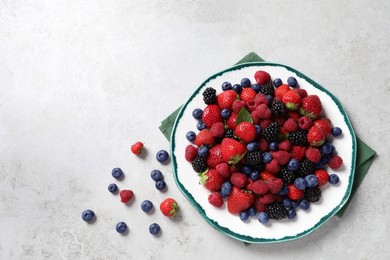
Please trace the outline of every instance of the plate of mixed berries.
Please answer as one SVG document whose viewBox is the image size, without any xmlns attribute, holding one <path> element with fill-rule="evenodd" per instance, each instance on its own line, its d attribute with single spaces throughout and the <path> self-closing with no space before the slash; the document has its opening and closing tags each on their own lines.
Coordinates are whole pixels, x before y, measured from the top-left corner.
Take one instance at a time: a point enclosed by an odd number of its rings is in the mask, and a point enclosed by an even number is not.
<svg viewBox="0 0 390 260">
<path fill-rule="evenodd" d="M 242 64 L 229 68 L 210 77 L 198 87 L 181 109 L 174 124 L 171 139 L 171 151 L 174 176 L 178 188 L 206 221 L 217 230 L 233 238 L 250 243 L 270 243 L 288 241 L 302 237 L 314 231 L 335 214 L 346 202 L 350 195 L 354 177 L 356 154 L 356 138 L 351 124 L 346 113 L 338 99 L 317 83 L 297 70 L 285 65 L 263 62 Z"/>
</svg>

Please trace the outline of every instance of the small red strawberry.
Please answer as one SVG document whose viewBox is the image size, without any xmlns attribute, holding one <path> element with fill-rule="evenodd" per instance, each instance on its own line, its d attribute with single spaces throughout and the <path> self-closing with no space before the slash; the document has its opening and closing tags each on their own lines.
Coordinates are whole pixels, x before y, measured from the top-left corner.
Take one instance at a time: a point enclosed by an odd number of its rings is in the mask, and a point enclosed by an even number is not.
<svg viewBox="0 0 390 260">
<path fill-rule="evenodd" d="M 261 70 L 258 70 L 254 75 L 255 80 L 257 84 L 263 85 L 268 83 L 271 79 L 271 77 L 269 73 L 265 71 Z"/>
<path fill-rule="evenodd" d="M 237 114 L 233 112 L 232 112 L 230 116 L 226 122 L 227 127 L 230 129 L 234 130 L 236 126 L 236 122 Z"/>
<path fill-rule="evenodd" d="M 217 95 L 217 103 L 221 109 L 225 109 L 224 108 L 231 110 L 234 101 L 237 97 L 237 93 L 233 90 L 227 90 Z"/>
<path fill-rule="evenodd" d="M 321 146 L 325 141 L 325 135 L 323 131 L 318 127 L 316 126 L 312 126 L 309 130 L 307 137 L 307 140 L 311 146 Z"/>
<path fill-rule="evenodd" d="M 246 143 L 253 142 L 256 137 L 256 129 L 254 125 L 252 123 L 248 122 L 241 122 L 241 123 L 237 125 L 234 131 L 234 134 L 241 140 Z"/>
<path fill-rule="evenodd" d="M 246 187 L 249 190 L 258 195 L 260 195 L 264 194 L 268 192 L 268 187 L 266 183 L 262 180 L 257 180 L 249 183 Z"/>
<path fill-rule="evenodd" d="M 222 207 L 224 202 L 220 192 L 215 192 L 211 193 L 208 197 L 208 202 L 212 205 L 218 208 L 220 208 Z"/>
<path fill-rule="evenodd" d="M 231 174 L 230 168 L 228 164 L 224 162 L 217 164 L 215 168 L 223 178 L 229 178 Z"/>
<path fill-rule="evenodd" d="M 299 199 L 303 198 L 304 192 L 303 190 L 299 190 L 294 184 L 291 184 L 287 186 L 288 190 L 287 196 L 292 200 L 301 200 Z"/>
<path fill-rule="evenodd" d="M 326 118 L 321 118 L 314 121 L 314 125 L 318 127 L 323 130 L 323 131 L 326 137 L 327 136 L 330 134 L 331 134 L 332 124 L 330 119 Z"/>
<path fill-rule="evenodd" d="M 281 179 L 277 178 L 273 179 L 267 181 L 267 185 L 269 189 L 269 193 L 270 192 L 273 194 L 277 194 L 279 192 L 283 185 L 283 181 Z"/>
<path fill-rule="evenodd" d="M 328 183 L 329 177 L 329 176 L 328 172 L 322 169 L 317 169 L 314 173 L 315 177 L 316 176 L 318 180 L 318 185 L 319 187 L 324 185 Z"/>
<path fill-rule="evenodd" d="M 282 85 L 276 88 L 275 91 L 275 98 L 282 100 L 282 98 L 289 90 L 290 92 L 290 88 L 288 84 L 282 84 Z"/>
<path fill-rule="evenodd" d="M 247 87 L 249 88 L 243 88 L 240 94 L 240 99 L 246 102 L 253 100 L 254 100 L 257 93 L 251 88 Z"/>
<path fill-rule="evenodd" d="M 254 201 L 254 197 L 253 193 L 249 192 L 250 191 L 243 190 L 233 185 L 231 193 L 228 197 L 227 204 L 228 211 L 232 214 L 237 214 L 247 209 L 252 205 Z"/>
<path fill-rule="evenodd" d="M 319 117 L 322 113 L 322 105 L 321 101 L 317 95 L 308 95 L 308 96 L 302 99 L 302 105 L 300 109 L 299 110 L 300 114 L 309 116 L 309 117 L 313 119 L 313 120 Z"/>
<path fill-rule="evenodd" d="M 224 136 L 225 132 L 225 127 L 223 123 L 221 122 L 217 122 L 213 124 L 210 129 L 211 135 L 215 138 L 222 138 Z"/>
<path fill-rule="evenodd" d="M 206 163 L 209 168 L 213 168 L 217 166 L 218 164 L 223 162 L 222 156 L 221 147 L 220 145 L 214 145 L 209 151 L 209 153 L 207 158 Z"/>
<path fill-rule="evenodd" d="M 195 146 L 191 145 L 187 145 L 185 149 L 185 158 L 188 162 L 192 162 L 198 154 L 198 150 Z"/>
<path fill-rule="evenodd" d="M 224 138 L 221 143 L 221 147 L 222 157 L 224 161 L 230 164 L 235 164 L 239 162 L 244 156 L 246 151 L 246 149 L 245 145 L 231 138 Z"/>
<path fill-rule="evenodd" d="M 215 141 L 211 133 L 208 129 L 203 129 L 196 135 L 196 139 L 195 137 L 194 143 L 199 147 L 203 145 L 210 147 L 212 147 L 213 146 Z"/>
<path fill-rule="evenodd" d="M 313 126 L 313 122 L 311 118 L 308 116 L 301 116 L 298 121 L 299 128 L 304 130 L 308 130 L 309 129 Z"/>
<path fill-rule="evenodd" d="M 297 159 L 299 161 L 303 159 L 305 155 L 307 148 L 304 146 L 293 146 L 291 149 L 291 158 L 293 159 Z"/>
<path fill-rule="evenodd" d="M 205 124 L 207 128 L 210 128 L 213 124 L 218 122 L 222 122 L 221 111 L 220 107 L 218 105 L 212 104 L 211 105 L 207 105 L 204 109 L 202 115 L 202 119 Z"/>
<path fill-rule="evenodd" d="M 318 163 L 321 159 L 321 154 L 320 150 L 314 147 L 308 147 L 306 151 L 306 158 L 314 163 Z"/>
<path fill-rule="evenodd" d="M 142 152 L 144 146 L 142 142 L 137 142 L 131 146 L 131 151 L 133 154 L 140 155 Z"/>
<path fill-rule="evenodd" d="M 239 172 L 235 172 L 231 174 L 230 178 L 230 182 L 235 186 L 242 188 L 247 184 L 248 178 L 245 174 Z"/>
<path fill-rule="evenodd" d="M 130 201 L 134 196 L 134 194 L 132 190 L 123 190 L 121 191 L 120 192 L 120 198 L 122 203 L 126 203 Z"/>
<path fill-rule="evenodd" d="M 302 102 L 301 98 L 297 92 L 293 90 L 289 90 L 288 92 L 283 95 L 282 100 L 288 110 L 295 110 L 299 109 L 302 103 Z"/>
<path fill-rule="evenodd" d="M 220 175 L 218 171 L 214 169 L 209 169 L 208 171 L 201 174 L 200 176 L 200 180 L 199 182 L 207 189 L 211 191 L 219 191 L 224 181 L 224 178 Z"/>
<path fill-rule="evenodd" d="M 170 217 L 174 217 L 178 214 L 179 208 L 177 202 L 172 198 L 165 198 L 160 204 L 160 211 L 161 211 L 163 215 Z"/>
<path fill-rule="evenodd" d="M 330 168 L 335 170 L 340 168 L 342 166 L 343 162 L 342 158 L 338 155 L 333 155 L 335 156 L 332 156 L 329 160 L 328 164 Z"/>
</svg>

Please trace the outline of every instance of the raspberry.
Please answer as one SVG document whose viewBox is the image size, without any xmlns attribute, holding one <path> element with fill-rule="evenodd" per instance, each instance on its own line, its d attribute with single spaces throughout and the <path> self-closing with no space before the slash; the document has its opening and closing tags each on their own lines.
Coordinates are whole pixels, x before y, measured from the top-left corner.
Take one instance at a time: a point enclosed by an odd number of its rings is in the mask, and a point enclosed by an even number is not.
<svg viewBox="0 0 390 260">
<path fill-rule="evenodd" d="M 294 119 L 290 118 L 289 118 L 284 122 L 283 127 L 289 132 L 294 132 L 298 130 L 298 125 Z"/>
<path fill-rule="evenodd" d="M 192 162 L 198 154 L 198 150 L 195 146 L 191 145 L 187 145 L 186 149 L 185 150 L 185 158 L 188 162 Z"/>
<path fill-rule="evenodd" d="M 259 196 L 258 199 L 259 201 L 257 202 L 265 205 L 270 204 L 274 202 L 276 198 L 275 194 L 273 194 L 269 192 L 267 193 Z"/>
<path fill-rule="evenodd" d="M 299 118 L 298 123 L 299 127 L 304 130 L 309 130 L 313 124 L 313 122 L 311 118 L 307 116 L 303 116 Z"/>
<path fill-rule="evenodd" d="M 299 161 L 303 159 L 305 155 L 307 148 L 303 146 L 293 146 L 291 150 L 291 158 L 293 159 L 297 159 Z"/>
<path fill-rule="evenodd" d="M 279 192 L 283 185 L 283 181 L 281 179 L 277 178 L 273 179 L 272 179 L 268 181 L 267 180 L 267 185 L 270 192 L 274 194 L 277 194 Z"/>
<path fill-rule="evenodd" d="M 269 82 L 270 82 L 271 78 L 270 74 L 269 73 L 265 71 L 259 70 L 260 71 L 256 71 L 256 73 L 254 75 L 255 80 L 257 84 L 263 85 Z"/>
<path fill-rule="evenodd" d="M 260 174 L 260 178 L 264 181 L 268 181 L 268 180 L 276 178 L 275 177 L 275 176 L 269 172 L 265 171 L 262 171 Z"/>
<path fill-rule="evenodd" d="M 232 111 L 237 114 L 238 114 L 241 109 L 241 108 L 246 106 L 246 102 L 241 100 L 235 100 L 232 105 Z"/>
<path fill-rule="evenodd" d="M 309 147 L 308 149 L 307 147 L 306 154 L 306 158 L 313 162 L 314 163 L 318 163 L 321 159 L 321 153 L 319 149 L 313 147 Z"/>
<path fill-rule="evenodd" d="M 272 113 L 272 112 L 268 107 L 268 106 L 264 104 L 259 104 L 261 105 L 258 105 L 255 111 L 256 111 L 255 116 L 260 119 L 269 119 L 271 117 Z"/>
<path fill-rule="evenodd" d="M 258 93 L 255 98 L 255 100 L 254 100 L 256 105 L 259 106 L 261 104 L 265 104 L 267 107 L 269 103 L 269 101 L 266 96 L 267 95 L 261 94 L 263 93 Z"/>
<path fill-rule="evenodd" d="M 328 164 L 331 169 L 338 169 L 342 166 L 343 162 L 342 158 L 340 156 L 336 155 L 335 155 L 333 156 L 329 159 L 329 160 Z"/>
<path fill-rule="evenodd" d="M 291 147 L 292 146 L 290 141 L 287 139 L 283 139 L 283 140 L 279 142 L 278 146 L 280 150 L 290 151 Z"/>
<path fill-rule="evenodd" d="M 315 171 L 314 175 L 317 177 L 318 181 L 318 186 L 322 186 L 328 183 L 329 177 L 329 176 L 328 172 L 322 169 L 319 169 Z"/>
<path fill-rule="evenodd" d="M 302 198 L 304 194 L 303 190 L 298 190 L 294 184 L 289 184 L 287 188 L 288 188 L 288 192 L 287 194 L 288 198 L 292 200 L 296 200 L 296 201 L 301 199 Z"/>
<path fill-rule="evenodd" d="M 247 176 L 245 174 L 237 172 L 235 172 L 231 174 L 230 178 L 230 182 L 234 185 L 241 188 L 245 186 L 247 182 Z"/>
<path fill-rule="evenodd" d="M 143 149 L 143 143 L 141 142 L 137 142 L 131 146 L 131 150 L 133 154 L 140 155 Z"/>
<path fill-rule="evenodd" d="M 219 163 L 215 168 L 219 173 L 222 177 L 227 178 L 230 176 L 230 169 L 228 164 L 224 162 L 223 163 Z"/>
<path fill-rule="evenodd" d="M 122 203 L 126 203 L 130 201 L 134 196 L 134 194 L 132 190 L 123 190 L 121 191 L 120 192 L 120 198 Z"/>
<path fill-rule="evenodd" d="M 215 192 L 211 193 L 208 197 L 208 202 L 212 205 L 219 208 L 223 206 L 223 200 L 221 195 L 222 194 L 218 192 Z"/>
<path fill-rule="evenodd" d="M 280 150 L 272 153 L 273 158 L 275 158 L 281 166 L 282 165 L 286 165 L 290 159 L 290 153 L 289 153 L 286 151 Z"/>
<path fill-rule="evenodd" d="M 216 138 L 222 138 L 224 136 L 225 132 L 224 124 L 222 122 L 218 122 L 216 123 L 215 123 L 211 126 L 210 131 L 211 134 L 214 138 L 218 137 Z"/>
<path fill-rule="evenodd" d="M 262 180 L 256 180 L 256 181 L 249 183 L 246 188 L 251 191 L 255 193 L 256 194 L 261 195 L 267 193 L 269 189 L 268 188 L 267 184 Z"/>
<path fill-rule="evenodd" d="M 267 163 L 265 166 L 265 170 L 273 174 L 279 173 L 277 172 L 280 170 L 280 166 L 277 160 L 276 159 L 272 159 L 271 162 Z"/>
<path fill-rule="evenodd" d="M 257 212 L 264 212 L 266 207 L 264 203 L 260 203 L 263 202 L 258 198 L 256 198 L 254 204 L 254 206 Z"/>
</svg>

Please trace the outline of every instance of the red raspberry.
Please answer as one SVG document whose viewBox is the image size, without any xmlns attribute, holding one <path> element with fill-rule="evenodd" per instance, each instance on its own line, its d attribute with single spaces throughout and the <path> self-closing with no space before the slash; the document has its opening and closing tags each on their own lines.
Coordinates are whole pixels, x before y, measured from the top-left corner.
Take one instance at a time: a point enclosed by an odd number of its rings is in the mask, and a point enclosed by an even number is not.
<svg viewBox="0 0 390 260">
<path fill-rule="evenodd" d="M 261 128 L 261 129 L 265 129 L 272 121 L 271 119 L 265 119 L 261 120 L 259 124 Z"/>
<path fill-rule="evenodd" d="M 122 203 L 126 203 L 130 201 L 134 196 L 134 194 L 132 190 L 123 190 L 121 191 L 120 192 L 120 198 Z"/>
<path fill-rule="evenodd" d="M 261 195 L 267 193 L 269 189 L 268 188 L 267 184 L 262 180 L 257 180 L 249 183 L 246 187 L 249 190 L 258 195 Z"/>
<path fill-rule="evenodd" d="M 328 172 L 322 169 L 319 169 L 315 171 L 314 175 L 317 177 L 318 181 L 318 186 L 322 186 L 328 183 L 329 176 Z"/>
<path fill-rule="evenodd" d="M 293 184 L 288 185 L 288 191 L 287 196 L 292 200 L 299 200 L 303 197 L 304 193 L 304 191 L 302 190 L 297 189 L 295 185 Z"/>
<path fill-rule="evenodd" d="M 262 171 L 260 174 L 260 176 L 261 180 L 266 181 L 270 180 L 275 178 L 275 176 L 269 172 L 265 171 Z"/>
<path fill-rule="evenodd" d="M 304 116 L 300 117 L 298 121 L 299 127 L 300 128 L 304 130 L 306 130 L 310 129 L 313 124 L 313 122 L 311 118 L 307 116 Z"/>
<path fill-rule="evenodd" d="M 256 198 L 254 202 L 254 206 L 257 212 L 264 212 L 266 208 L 266 205 L 261 203 L 261 200 L 258 198 Z"/>
<path fill-rule="evenodd" d="M 188 162 L 192 162 L 198 154 L 198 150 L 195 146 L 191 145 L 187 145 L 186 149 L 185 150 L 185 158 Z"/>
<path fill-rule="evenodd" d="M 258 106 L 261 104 L 265 104 L 267 106 L 269 105 L 269 101 L 267 97 L 263 94 L 262 93 L 258 93 L 255 98 L 254 100 L 257 107 Z"/>
<path fill-rule="evenodd" d="M 342 158 L 340 156 L 336 155 L 335 155 L 333 156 L 329 159 L 329 160 L 328 164 L 331 169 L 338 169 L 342 166 L 343 162 Z"/>
<path fill-rule="evenodd" d="M 271 77 L 269 73 L 265 71 L 260 70 L 258 71 L 254 74 L 255 81 L 256 79 L 257 84 L 263 85 L 267 83 L 271 80 Z"/>
<path fill-rule="evenodd" d="M 284 140 L 280 141 L 278 146 L 280 150 L 290 151 L 291 147 L 292 146 L 290 141 L 287 139 L 282 139 Z"/>
<path fill-rule="evenodd" d="M 290 159 L 290 153 L 286 151 L 282 150 L 279 150 L 272 153 L 272 157 L 276 159 L 280 165 L 286 165 Z"/>
<path fill-rule="evenodd" d="M 208 197 L 208 202 L 212 205 L 219 208 L 223 206 L 223 200 L 221 195 L 220 192 L 215 192 L 211 193 Z"/>
<path fill-rule="evenodd" d="M 308 149 L 307 147 L 306 154 L 306 158 L 313 162 L 314 163 L 318 163 L 321 159 L 321 153 L 319 149 L 313 147 L 309 147 Z"/>
<path fill-rule="evenodd" d="M 242 100 L 235 100 L 232 105 L 232 111 L 237 114 L 238 114 L 242 107 L 246 107 L 246 102 Z"/>
<path fill-rule="evenodd" d="M 257 106 L 254 100 L 250 100 L 246 102 L 246 107 L 248 108 L 249 112 L 250 112 L 254 111 L 257 107 Z"/>
<path fill-rule="evenodd" d="M 259 143 L 259 147 L 262 152 L 268 151 L 269 149 L 269 145 L 268 141 L 264 138 L 260 138 Z"/>
<path fill-rule="evenodd" d="M 226 163 L 225 162 L 217 164 L 215 168 L 219 173 L 221 176 L 225 178 L 229 178 L 231 173 L 230 170 L 229 165 Z"/>
<path fill-rule="evenodd" d="M 267 193 L 259 196 L 258 199 L 259 200 L 258 203 L 266 205 L 269 204 L 273 203 L 275 200 L 275 195 L 269 192 Z"/>
<path fill-rule="evenodd" d="M 268 181 L 267 180 L 267 185 L 269 189 L 269 191 L 273 194 L 277 194 L 279 192 L 283 185 L 283 181 L 281 179 L 277 178 L 273 179 L 272 179 Z"/>
<path fill-rule="evenodd" d="M 284 122 L 283 127 L 289 132 L 296 132 L 294 131 L 298 130 L 298 125 L 294 119 L 293 118 L 289 118 Z"/>
<path fill-rule="evenodd" d="M 244 174 L 239 172 L 235 172 L 231 174 L 230 178 L 230 182 L 234 185 L 240 188 L 241 188 L 245 186 L 247 182 L 247 178 L 249 178 Z"/>
<path fill-rule="evenodd" d="M 275 89 L 275 98 L 277 98 L 281 100 L 284 95 L 290 90 L 290 88 L 288 84 L 282 84 L 282 85 Z"/>
<path fill-rule="evenodd" d="M 210 130 L 211 134 L 215 139 L 215 137 L 219 138 L 222 138 L 224 136 L 225 132 L 225 128 L 223 123 L 221 122 L 216 122 L 218 123 L 214 123 L 211 127 Z"/>
<path fill-rule="evenodd" d="M 277 174 L 279 172 L 280 168 L 280 166 L 277 160 L 276 159 L 272 159 L 271 162 L 267 163 L 265 166 L 265 170 L 271 173 L 272 174 Z"/>
<path fill-rule="evenodd" d="M 303 146 L 293 146 L 291 150 L 291 158 L 293 159 L 297 159 L 299 161 L 303 159 L 305 155 L 307 148 Z"/>
<path fill-rule="evenodd" d="M 131 151 L 133 154 L 140 155 L 143 149 L 143 143 L 141 142 L 137 142 L 131 146 Z"/>
<path fill-rule="evenodd" d="M 299 95 L 302 99 L 303 98 L 307 96 L 308 95 L 306 90 L 305 89 L 297 88 L 295 90 Z"/>
<path fill-rule="evenodd" d="M 271 118 L 272 114 L 272 113 L 270 109 L 267 105 L 263 104 L 259 104 L 256 109 L 255 111 L 257 111 L 256 114 L 259 119 L 267 119 Z"/>
<path fill-rule="evenodd" d="M 299 112 L 291 110 L 288 110 L 286 113 L 287 118 L 291 118 L 298 121 L 300 117 L 300 116 Z"/>
<path fill-rule="evenodd" d="M 286 120 L 284 117 L 276 117 L 275 119 L 274 117 L 275 123 L 276 121 L 278 125 L 282 127 L 284 124 Z"/>
</svg>

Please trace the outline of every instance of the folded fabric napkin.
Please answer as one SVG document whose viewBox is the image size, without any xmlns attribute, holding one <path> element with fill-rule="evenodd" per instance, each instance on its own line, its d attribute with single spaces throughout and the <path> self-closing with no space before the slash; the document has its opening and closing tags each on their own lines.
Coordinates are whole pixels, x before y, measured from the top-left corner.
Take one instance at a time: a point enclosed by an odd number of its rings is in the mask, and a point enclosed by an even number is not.
<svg viewBox="0 0 390 260">
<path fill-rule="evenodd" d="M 364 178 L 367 173 L 370 166 L 371 165 L 376 154 L 376 151 L 375 151 L 360 139 L 357 136 L 357 148 L 356 163 L 354 181 L 349 199 L 346 203 L 335 215 L 341 218 L 345 212 L 358 188 L 362 182 Z M 179 112 L 181 108 L 180 107 L 172 113 L 165 119 L 161 123 L 159 129 L 170 142 L 171 131 L 172 132 L 173 125 Z M 251 52 L 235 64 L 238 64 L 248 62 L 260 62 L 264 60 L 255 53 Z"/>
</svg>

